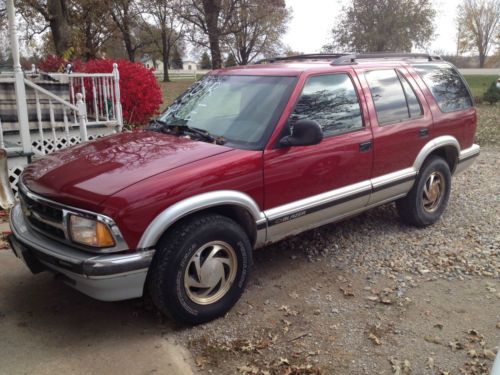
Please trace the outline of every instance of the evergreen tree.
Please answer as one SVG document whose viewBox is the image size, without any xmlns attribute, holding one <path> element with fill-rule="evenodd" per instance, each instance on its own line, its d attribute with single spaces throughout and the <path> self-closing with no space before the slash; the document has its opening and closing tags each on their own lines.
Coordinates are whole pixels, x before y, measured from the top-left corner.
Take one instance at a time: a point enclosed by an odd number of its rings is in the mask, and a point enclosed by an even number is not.
<svg viewBox="0 0 500 375">
<path fill-rule="evenodd" d="M 229 53 L 225 61 L 224 65 L 225 67 L 229 67 L 236 66 L 237 64 L 235 57 L 233 53 Z"/>
<path fill-rule="evenodd" d="M 500 100 L 500 89 L 496 86 L 496 82 L 494 81 L 493 81 L 484 95 L 483 99 L 491 104 L 495 104 L 498 101 Z"/>
<path fill-rule="evenodd" d="M 200 66 L 202 70 L 212 69 L 212 62 L 207 52 L 205 51 L 202 55 L 200 62 Z"/>
<path fill-rule="evenodd" d="M 171 68 L 174 69 L 183 69 L 183 61 L 177 46 L 177 44 L 174 48 L 172 55 L 171 62 Z"/>
</svg>

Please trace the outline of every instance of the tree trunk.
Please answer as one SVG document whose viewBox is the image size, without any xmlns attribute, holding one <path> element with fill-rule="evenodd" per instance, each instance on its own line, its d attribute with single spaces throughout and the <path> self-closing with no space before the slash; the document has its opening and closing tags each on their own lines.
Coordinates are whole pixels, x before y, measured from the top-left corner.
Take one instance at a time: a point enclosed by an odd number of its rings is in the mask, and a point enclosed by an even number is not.
<svg viewBox="0 0 500 375">
<path fill-rule="evenodd" d="M 220 6 L 217 5 L 215 0 L 203 0 L 203 5 L 205 13 L 206 24 L 208 33 L 210 49 L 211 52 L 212 66 L 213 69 L 218 69 L 222 68 L 222 60 L 220 48 L 220 32 L 218 26 L 218 20 L 220 12 Z"/>
<path fill-rule="evenodd" d="M 134 62 L 135 62 L 135 48 L 133 47 L 131 37 L 127 27 L 125 29 L 126 31 L 122 32 L 125 46 L 129 61 Z"/>
<path fill-rule="evenodd" d="M 54 43 L 55 50 L 57 55 L 61 56 L 69 49 L 70 29 L 66 4 L 66 0 L 48 0 L 47 4 L 47 8 L 50 15 L 49 24 L 51 31 Z"/>
<path fill-rule="evenodd" d="M 163 82 L 170 82 L 168 70 L 168 65 L 170 52 L 170 48 L 167 37 L 166 32 L 167 31 L 162 31 L 162 44 L 163 48 L 162 49 L 163 69 Z"/>
<path fill-rule="evenodd" d="M 484 68 L 484 64 L 485 64 L 486 57 L 484 53 L 485 52 L 479 52 L 479 68 Z"/>
</svg>

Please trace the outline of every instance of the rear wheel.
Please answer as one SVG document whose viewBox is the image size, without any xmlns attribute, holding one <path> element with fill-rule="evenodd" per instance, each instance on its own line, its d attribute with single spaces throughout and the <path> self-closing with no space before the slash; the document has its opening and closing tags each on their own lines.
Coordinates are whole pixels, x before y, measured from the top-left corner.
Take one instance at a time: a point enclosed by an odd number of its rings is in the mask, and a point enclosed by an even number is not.
<svg viewBox="0 0 500 375">
<path fill-rule="evenodd" d="M 451 187 L 451 175 L 449 167 L 445 160 L 437 156 L 430 156 L 422 167 L 419 173 L 417 180 L 407 196 L 397 201 L 396 204 L 400 217 L 409 224 L 421 227 L 435 223 L 439 219 L 446 208 L 450 193 Z"/>
<path fill-rule="evenodd" d="M 153 302 L 163 313 L 171 315 L 176 321 L 192 324 L 198 324 L 211 320 L 224 314 L 237 302 L 243 292 L 251 266 L 251 246 L 247 236 L 241 227 L 229 218 L 218 215 L 203 215 L 188 220 L 173 228 L 159 241 L 149 276 L 149 289 Z"/>
</svg>

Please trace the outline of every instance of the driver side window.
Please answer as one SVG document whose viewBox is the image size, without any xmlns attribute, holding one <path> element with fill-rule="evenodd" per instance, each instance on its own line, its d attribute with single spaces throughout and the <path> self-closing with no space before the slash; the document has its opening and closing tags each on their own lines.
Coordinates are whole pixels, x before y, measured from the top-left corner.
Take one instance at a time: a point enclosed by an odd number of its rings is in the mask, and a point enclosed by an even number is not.
<svg viewBox="0 0 500 375">
<path fill-rule="evenodd" d="M 323 75 L 310 77 L 304 86 L 301 95 L 289 120 L 289 124 L 292 129 L 296 121 L 304 119 L 317 121 L 323 129 L 324 137 L 337 135 L 361 129 L 363 128 L 363 123 L 359 101 L 358 97 L 350 77 L 344 73 L 339 74 Z"/>
</svg>

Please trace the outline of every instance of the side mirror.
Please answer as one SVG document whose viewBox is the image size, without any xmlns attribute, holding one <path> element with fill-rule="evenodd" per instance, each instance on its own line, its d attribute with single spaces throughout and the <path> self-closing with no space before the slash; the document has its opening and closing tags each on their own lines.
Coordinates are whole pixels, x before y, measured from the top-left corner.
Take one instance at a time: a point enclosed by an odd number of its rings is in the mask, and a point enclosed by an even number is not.
<svg viewBox="0 0 500 375">
<path fill-rule="evenodd" d="M 319 144 L 323 138 L 323 132 L 321 127 L 317 121 L 311 120 L 298 120 L 293 127 L 292 135 L 286 136 L 279 141 L 279 145 L 283 147 L 298 146 L 303 146 Z"/>
</svg>

